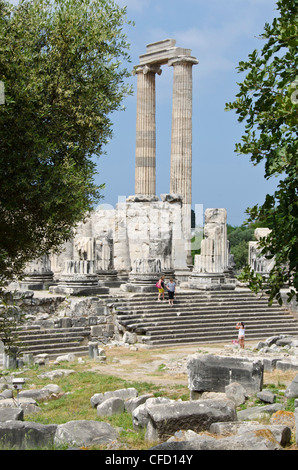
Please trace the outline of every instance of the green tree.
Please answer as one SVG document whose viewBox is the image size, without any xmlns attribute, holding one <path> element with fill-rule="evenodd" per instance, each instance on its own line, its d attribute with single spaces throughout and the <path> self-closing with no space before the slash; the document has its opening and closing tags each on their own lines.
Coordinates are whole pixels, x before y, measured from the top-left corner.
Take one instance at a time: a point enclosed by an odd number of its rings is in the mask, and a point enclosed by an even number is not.
<svg viewBox="0 0 298 470">
<path fill-rule="evenodd" d="M 237 270 L 242 268 L 247 265 L 248 261 L 248 242 L 254 240 L 254 228 L 245 226 L 234 227 L 228 224 L 227 227 L 227 235 L 230 245 L 230 252 L 234 257 L 235 266 Z"/>
<path fill-rule="evenodd" d="M 236 110 L 239 122 L 245 122 L 245 130 L 241 143 L 236 144 L 236 152 L 250 156 L 251 162 L 255 165 L 265 162 L 265 179 L 278 176 L 280 181 L 273 195 L 267 195 L 264 203 L 247 210 L 250 222 L 257 220 L 261 223 L 266 220 L 272 230 L 269 236 L 261 242 L 263 254 L 270 253 L 275 259 L 275 265 L 266 283 L 247 267 L 242 278 L 248 281 L 251 288 L 255 290 L 265 290 L 270 296 L 270 301 L 276 298 L 281 302 L 279 289 L 287 283 L 290 287 L 289 301 L 298 291 L 298 163 L 297 140 L 298 104 L 296 87 L 298 87 L 297 77 L 298 59 L 297 55 L 298 45 L 298 0 L 283 0 L 277 2 L 278 17 L 273 20 L 272 24 L 266 24 L 261 38 L 265 41 L 260 55 L 256 49 L 249 55 L 248 60 L 239 62 L 238 71 L 246 73 L 245 79 L 239 85 L 239 91 L 235 101 L 226 105 L 226 110 Z"/>
<path fill-rule="evenodd" d="M 5 104 L 0 107 L 0 286 L 22 272 L 25 263 L 46 253 L 56 251 L 62 243 L 71 237 L 74 226 L 85 217 L 99 199 L 102 187 L 94 184 L 96 170 L 93 156 L 100 156 L 112 135 L 111 112 L 121 109 L 123 98 L 132 92 L 126 80 L 130 73 L 122 64 L 129 61 L 129 46 L 122 28 L 129 23 L 126 17 L 126 9 L 118 6 L 111 0 L 20 0 L 19 5 L 15 6 L 6 1 L 0 0 L 0 79 L 5 85 Z"/>
</svg>

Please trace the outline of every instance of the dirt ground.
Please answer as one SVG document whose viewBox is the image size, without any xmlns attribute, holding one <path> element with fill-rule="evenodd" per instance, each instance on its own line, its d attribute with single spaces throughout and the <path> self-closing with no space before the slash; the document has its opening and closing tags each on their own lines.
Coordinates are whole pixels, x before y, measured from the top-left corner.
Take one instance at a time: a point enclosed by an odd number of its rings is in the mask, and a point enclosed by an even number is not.
<svg viewBox="0 0 298 470">
<path fill-rule="evenodd" d="M 234 355 L 241 357 L 253 357 L 257 354 L 252 351 L 257 342 L 247 343 L 245 350 L 239 350 L 223 343 L 211 344 L 200 344 L 184 346 L 155 349 L 147 349 L 139 348 L 137 349 L 118 346 L 109 347 L 105 347 L 106 357 L 106 361 L 102 363 L 94 363 L 92 370 L 105 374 L 116 376 L 126 380 L 133 381 L 149 382 L 158 385 L 188 385 L 187 365 L 188 357 L 193 354 L 207 354 Z M 297 374 L 292 371 L 287 377 L 283 377 L 284 382 L 290 383 L 293 377 Z"/>
<path fill-rule="evenodd" d="M 93 370 L 103 373 L 116 376 L 126 380 L 135 381 L 150 382 L 156 384 L 163 384 L 167 383 L 176 384 L 187 385 L 186 364 L 188 356 L 199 351 L 198 346 L 155 349 L 142 349 L 134 350 L 124 347 L 109 347 L 105 348 L 107 360 L 103 363 L 94 364 Z"/>
</svg>

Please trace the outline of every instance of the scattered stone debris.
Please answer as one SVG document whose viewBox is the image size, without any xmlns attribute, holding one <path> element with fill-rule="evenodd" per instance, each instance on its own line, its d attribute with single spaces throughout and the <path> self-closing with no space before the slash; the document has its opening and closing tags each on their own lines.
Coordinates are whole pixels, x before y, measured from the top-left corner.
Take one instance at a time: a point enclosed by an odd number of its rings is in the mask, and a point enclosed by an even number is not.
<svg viewBox="0 0 298 470">
<path fill-rule="evenodd" d="M 295 398 L 295 412 L 286 411 L 283 404 L 276 401 L 278 394 L 262 388 L 262 374 L 266 366 L 265 359 L 270 359 L 270 366 L 277 368 L 279 362 L 295 366 L 297 359 L 297 338 L 279 335 L 259 344 L 253 349 L 240 350 L 233 346 L 225 347 L 214 355 L 198 354 L 176 361 L 176 372 L 182 370 L 189 376 L 190 400 L 185 401 L 153 396 L 149 394 L 139 396 L 136 388 L 128 388 L 102 393 L 96 393 L 90 399 L 90 406 L 96 408 L 97 416 L 108 416 L 123 412 L 130 413 L 134 430 L 145 429 L 147 442 L 155 445 L 150 450 L 283 450 L 293 442 L 293 436 L 298 442 L 298 372 L 284 393 L 285 398 Z M 61 425 L 43 425 L 28 421 L 24 421 L 31 413 L 38 412 L 38 401 L 60 398 L 64 392 L 52 382 L 41 389 L 24 390 L 19 391 L 17 399 L 13 395 L 13 376 L 7 375 L 0 382 L 0 438 L 1 448 L 17 449 L 52 448 L 66 445 L 70 448 L 77 448 L 100 445 L 112 450 L 124 448 L 119 439 L 119 430 L 104 422 L 88 420 L 70 421 Z M 204 380 L 198 380 L 188 364 L 197 356 L 204 366 Z M 52 381 L 57 377 L 74 373 L 73 369 L 56 369 L 50 372 L 41 373 L 38 377 Z M 212 367 L 220 369 L 222 374 L 217 374 L 217 378 L 224 377 L 220 385 L 213 386 L 210 377 L 216 378 L 214 371 L 210 374 Z M 239 407 L 253 396 L 261 402 L 258 406 L 249 406 L 241 411 Z M 234 374 L 233 367 L 238 361 L 238 367 L 246 376 L 243 382 L 240 374 Z M 170 374 L 174 369 L 174 360 L 165 365 Z M 228 366 L 228 379 L 223 369 L 224 365 Z M 65 357 L 60 357 L 57 363 L 65 362 Z"/>
</svg>

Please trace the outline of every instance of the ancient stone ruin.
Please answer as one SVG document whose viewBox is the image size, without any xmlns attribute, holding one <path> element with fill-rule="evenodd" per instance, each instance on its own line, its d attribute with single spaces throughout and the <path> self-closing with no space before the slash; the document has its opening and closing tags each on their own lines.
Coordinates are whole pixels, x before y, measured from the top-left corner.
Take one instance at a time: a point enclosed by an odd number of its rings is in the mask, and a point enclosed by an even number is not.
<svg viewBox="0 0 298 470">
<path fill-rule="evenodd" d="M 234 289 L 236 285 L 235 280 L 230 278 L 229 273 L 229 244 L 227 238 L 227 213 L 226 209 L 207 209 L 205 212 L 205 217 L 204 238 L 201 243 L 201 254 L 195 256 L 195 261 L 193 271 L 189 280 L 188 286 L 192 288 L 217 290 L 220 289 Z"/>
<path fill-rule="evenodd" d="M 39 336 L 43 330 L 72 329 L 82 338 L 80 347 L 85 348 L 88 342 L 89 357 L 98 362 L 105 361 L 105 354 L 99 350 L 99 344 L 106 344 L 111 337 L 121 336 L 125 344 L 137 342 L 137 333 L 143 335 L 146 327 L 140 323 L 136 330 L 124 328 L 129 326 L 126 318 L 120 322 L 121 311 L 99 295 L 109 293 L 111 287 L 117 287 L 119 292 L 150 292 L 156 290 L 155 283 L 160 275 L 173 276 L 180 286 L 191 289 L 193 303 L 185 306 L 199 317 L 194 308 L 195 297 L 202 294 L 192 290 L 234 290 L 236 286 L 231 270 L 227 232 L 227 213 L 225 208 L 210 208 L 205 211 L 204 240 L 192 266 L 191 251 L 192 156 L 192 67 L 198 63 L 189 49 L 176 47 L 176 40 L 168 39 L 149 45 L 134 70 L 137 78 L 137 100 L 135 178 L 135 194 L 120 200 L 114 209 L 97 208 L 86 221 L 77 225 L 75 237 L 66 243 L 59 255 L 49 255 L 27 264 L 23 279 L 17 285 L 23 291 L 28 290 L 17 307 L 32 317 Z M 264 368 L 277 363 L 282 367 L 296 370 L 297 363 L 276 358 L 247 358 L 196 354 L 190 357 L 187 364 L 190 395 L 190 400 L 186 401 L 154 397 L 150 394 L 139 396 L 134 388 L 94 394 L 90 400 L 99 418 L 126 411 L 132 414 L 132 424 L 135 429 L 146 428 L 146 441 L 162 443 L 155 450 L 184 450 L 229 449 L 246 450 L 261 449 L 280 450 L 290 442 L 291 430 L 287 425 L 267 426 L 246 422 L 247 417 L 236 411 L 237 401 L 244 403 L 248 394 L 263 393 L 258 397 L 266 402 L 269 393 L 262 390 Z M 26 390 L 18 394 L 23 408 L 11 408 L 12 390 L 4 390 L 0 397 L 0 440 L 6 448 L 30 449 L 56 445 L 83 446 L 114 444 L 120 432 L 107 423 L 88 420 L 72 421 L 62 424 L 45 425 L 23 420 L 23 416 L 39 411 L 35 399 L 58 398 L 63 392 L 53 383 L 39 390 Z M 155 79 L 165 64 L 173 68 L 173 90 L 170 187 L 170 194 L 156 195 L 156 110 Z M 269 272 L 272 261 L 260 256 L 259 240 L 268 233 L 267 229 L 257 229 L 256 240 L 249 245 L 249 262 L 255 271 L 264 274 Z M 34 299 L 30 290 L 45 290 L 58 295 Z M 286 391 L 289 397 L 297 397 L 298 375 Z M 48 363 L 49 357 L 47 353 L 35 355 L 34 363 L 40 365 Z M 271 414 L 281 409 L 278 403 L 262 407 L 262 412 Z M 64 369 L 49 372 L 48 380 L 74 371 Z M 5 368 L 14 368 L 15 357 L 4 354 Z M 33 353 L 26 353 L 23 358 L 23 363 L 31 364 Z M 71 360 L 65 355 L 56 358 L 57 363 Z M 210 432 L 229 437 L 218 439 L 210 436 Z M 173 343 L 178 344 L 176 323 Z M 147 316 L 143 303 L 140 317 Z M 216 396 L 202 398 L 205 391 Z M 228 304 L 229 298 L 222 297 L 219 301 Z M 182 308 L 174 314 L 182 318 Z M 295 418 L 297 429 L 298 417 L 296 405 Z M 64 344 L 68 333 L 62 332 Z M 204 292 L 199 300 L 202 309 Z M 132 321 L 137 325 L 138 319 L 136 314 Z M 290 339 L 282 337 L 278 340 L 285 342 Z M 208 292 L 209 303 L 213 294 Z M 128 317 L 123 306 L 123 316 Z M 145 345 L 149 335 L 142 340 Z M 222 332 L 217 340 L 222 340 Z"/>
<path fill-rule="evenodd" d="M 245 292 L 232 299 L 236 284 L 227 235 L 227 212 L 225 208 L 209 208 L 205 210 L 204 236 L 199 254 L 194 257 L 194 264 L 191 257 L 192 151 L 192 69 L 199 61 L 191 55 L 191 50 L 178 47 L 172 38 L 148 45 L 144 54 L 140 55 L 138 65 L 133 68 L 137 84 L 135 175 L 135 194 L 125 197 L 119 197 L 117 207 L 100 206 L 76 227 L 74 237 L 65 243 L 60 254 L 50 254 L 27 264 L 23 279 L 10 287 L 19 289 L 17 308 L 26 314 L 26 321 L 39 331 L 30 331 L 30 337 L 39 336 L 41 341 L 43 332 L 48 329 L 69 329 L 67 341 L 65 337 L 59 343 L 76 342 L 80 351 L 86 346 L 87 337 L 98 340 L 104 345 L 113 336 L 117 341 L 132 336 L 131 343 L 139 342 L 152 345 L 184 341 L 198 342 L 206 340 L 206 329 L 201 324 L 207 308 L 220 309 L 222 327 L 230 339 L 234 333 L 234 321 L 225 318 L 222 303 L 229 304 L 230 311 L 237 315 L 242 303 L 252 311 L 257 307 L 262 314 L 263 306 L 254 299 L 248 299 Z M 170 190 L 169 194 L 156 195 L 156 94 L 155 81 L 160 74 L 163 66 L 169 66 L 173 72 L 173 81 Z M 150 293 L 156 293 L 156 283 L 161 275 L 174 278 L 179 291 L 182 295 L 173 308 L 177 310 L 170 323 L 158 312 L 158 328 L 155 319 L 151 319 L 152 304 Z M 258 240 L 250 244 L 250 262 L 258 272 L 268 272 L 267 258 L 259 256 Z M 126 317 L 125 301 L 134 299 L 134 315 L 131 320 Z M 209 340 L 217 339 L 217 333 L 224 341 L 222 331 L 208 328 Z M 292 326 L 293 318 L 286 316 L 282 326 L 287 333 Z M 251 337 L 256 337 L 262 329 L 254 324 L 254 330 L 250 330 Z M 36 294 L 37 290 L 48 290 L 51 295 Z M 273 324 L 272 334 L 280 330 L 281 326 Z M 262 237 L 265 229 L 258 229 L 258 236 Z M 126 293 L 136 293 L 132 297 Z"/>
<path fill-rule="evenodd" d="M 124 291 L 141 292 L 153 290 L 157 278 L 162 274 L 174 276 L 178 283 L 185 282 L 195 288 L 234 288 L 231 282 L 225 282 L 228 265 L 228 243 L 226 233 L 226 209 L 207 209 L 206 214 L 205 236 L 201 255 L 196 259 L 194 269 L 192 265 L 191 250 L 192 156 L 192 68 L 199 61 L 191 55 L 191 50 L 177 47 L 175 39 L 168 39 L 148 45 L 145 53 L 140 56 L 140 63 L 134 69 L 137 80 L 135 179 L 135 194 L 120 200 L 114 209 L 104 209 L 100 206 L 91 214 L 87 222 L 78 225 L 74 239 L 66 243 L 60 255 L 51 255 L 28 265 L 25 278 L 19 286 L 33 289 L 50 287 L 52 293 L 75 295 L 101 294 L 108 292 L 110 287 L 119 287 Z M 173 77 L 170 194 L 156 195 L 156 97 L 155 83 L 156 75 L 161 75 L 163 65 L 173 67 Z"/>
<path fill-rule="evenodd" d="M 267 237 L 271 231 L 267 228 L 256 228 L 254 234 L 256 241 L 250 241 L 249 243 L 248 258 L 248 262 L 250 266 L 255 272 L 260 274 L 265 277 L 269 274 L 274 265 L 274 258 L 266 258 L 266 256 L 262 254 L 259 245 L 261 239 Z"/>
</svg>

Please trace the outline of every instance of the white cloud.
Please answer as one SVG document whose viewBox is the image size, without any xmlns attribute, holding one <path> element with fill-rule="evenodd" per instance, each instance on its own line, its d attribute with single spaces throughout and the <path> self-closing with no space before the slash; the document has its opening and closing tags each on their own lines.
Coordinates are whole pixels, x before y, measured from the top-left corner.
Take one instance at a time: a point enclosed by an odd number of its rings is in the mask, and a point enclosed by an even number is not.
<svg viewBox="0 0 298 470">
<path fill-rule="evenodd" d="M 263 18 L 267 16 L 269 23 L 275 14 L 275 0 L 224 0 L 210 0 L 207 11 L 205 3 L 204 17 L 199 17 L 197 22 L 192 20 L 192 27 L 185 29 L 180 29 L 176 28 L 170 32 L 169 30 L 155 29 L 150 31 L 153 38 L 162 38 L 171 37 L 177 39 L 177 46 L 192 48 L 192 54 L 199 59 L 200 78 L 207 78 L 217 72 L 234 71 L 240 60 L 246 59 L 248 53 L 252 52 L 255 47 L 260 48 L 256 39 L 263 31 L 264 23 Z M 193 0 L 197 7 L 197 12 L 201 11 L 198 4 L 202 3 L 202 14 L 204 1 L 200 0 Z M 179 24 L 179 20 L 175 25 Z"/>
<path fill-rule="evenodd" d="M 139 13 L 144 12 L 147 7 L 149 7 L 150 1 L 151 0 L 116 0 L 116 3 L 121 7 L 125 7 L 126 5 L 128 9 Z"/>
</svg>

